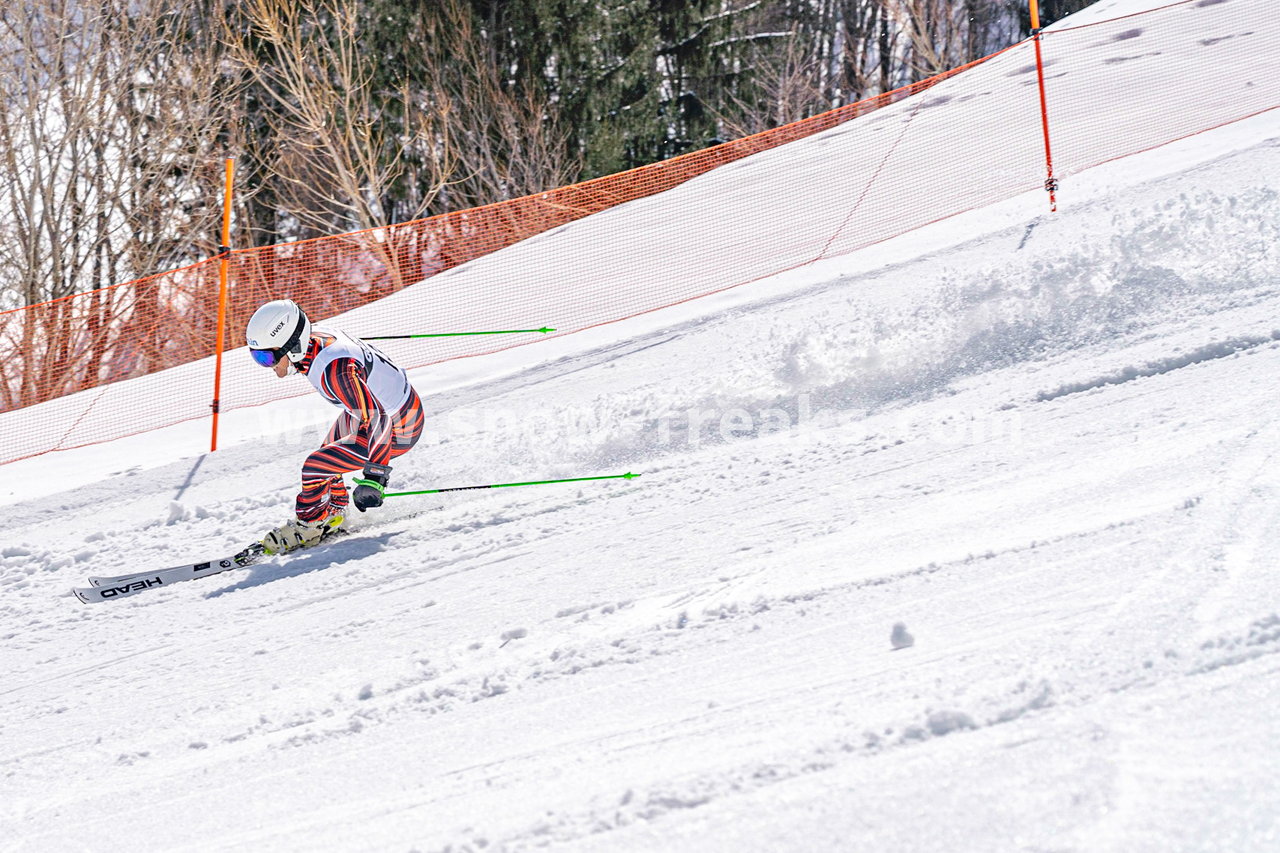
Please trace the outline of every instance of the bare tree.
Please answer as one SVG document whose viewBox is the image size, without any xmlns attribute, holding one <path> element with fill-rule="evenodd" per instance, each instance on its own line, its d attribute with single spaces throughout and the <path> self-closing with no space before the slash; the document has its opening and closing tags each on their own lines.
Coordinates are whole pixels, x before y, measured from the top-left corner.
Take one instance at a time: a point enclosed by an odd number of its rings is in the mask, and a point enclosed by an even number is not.
<svg viewBox="0 0 1280 853">
<path fill-rule="evenodd" d="M 748 136 L 804 118 L 830 108 L 827 95 L 823 90 L 822 58 L 816 55 L 811 45 L 792 31 L 778 49 L 758 49 L 750 51 L 746 62 L 752 70 L 750 87 L 742 86 L 726 92 L 722 104 L 713 111 L 725 135 L 731 138 Z"/>
<path fill-rule="evenodd" d="M 189 21 L 165 0 L 31 0 L 0 7 L 0 209 L 4 210 L 0 247 L 0 283 L 6 308 L 43 303 L 37 308 L 3 316 L 0 339 L 8 350 L 22 354 L 0 366 L 0 408 L 25 405 L 131 371 L 145 372 L 159 365 L 161 352 L 195 322 L 160 329 L 162 313 L 182 310 L 174 287 L 200 284 L 194 277 L 169 279 L 162 306 L 160 285 L 95 290 L 206 258 L 217 241 L 221 117 L 216 56 L 195 37 Z M 60 299 L 87 290 L 95 291 L 91 298 Z"/>
<path fill-rule="evenodd" d="M 216 234 L 217 196 L 211 193 L 223 120 L 219 110 L 216 61 L 190 42 L 186 23 L 164 0 L 31 0 L 0 7 L 0 199 L 7 231 L 0 243 L 0 274 L 11 301 L 31 304 L 118 282 L 204 257 Z"/>
<path fill-rule="evenodd" d="M 727 77 L 732 81 L 712 108 L 726 136 L 741 136 L 792 122 L 862 99 L 894 87 L 902 75 L 897 24 L 891 25 L 885 13 L 887 0 L 753 0 L 727 9 L 733 23 L 733 35 L 716 47 L 726 47 Z"/>
<path fill-rule="evenodd" d="M 1016 41 L 1020 34 L 1017 8 L 1001 0 L 885 0 L 898 29 L 905 35 L 907 48 L 901 61 L 912 71 L 913 80 L 922 79 L 968 63 Z"/>
<path fill-rule="evenodd" d="M 420 96 L 406 82 L 390 90 L 376 91 L 374 59 L 360 42 L 360 7 L 357 0 L 247 0 L 239 9 L 248 18 L 249 34 L 229 22 L 224 39 L 237 64 L 270 102 L 261 115 L 273 132 L 273 148 L 263 180 L 274 182 L 279 205 L 303 227 L 296 236 L 312 236 L 346 230 L 379 228 L 400 219 L 414 219 L 427 209 L 453 169 L 453 149 L 448 135 L 449 127 L 437 111 L 421 108 Z M 408 213 L 398 217 L 390 204 L 391 190 L 411 169 L 420 171 L 413 184 L 422 188 Z M 410 160 L 405 155 L 415 151 L 426 155 Z"/>
<path fill-rule="evenodd" d="M 422 108 L 436 111 L 448 138 L 454 141 L 458 168 L 446 192 L 449 210 L 540 193 L 575 181 L 582 170 L 581 157 L 570 153 L 566 132 L 560 127 L 555 106 L 543 96 L 533 80 L 512 77 L 496 64 L 486 41 L 495 34 L 477 33 L 469 10 L 458 0 L 441 0 L 419 19 L 419 29 L 414 35 L 414 42 L 421 46 L 422 71 L 425 82 Z"/>
</svg>

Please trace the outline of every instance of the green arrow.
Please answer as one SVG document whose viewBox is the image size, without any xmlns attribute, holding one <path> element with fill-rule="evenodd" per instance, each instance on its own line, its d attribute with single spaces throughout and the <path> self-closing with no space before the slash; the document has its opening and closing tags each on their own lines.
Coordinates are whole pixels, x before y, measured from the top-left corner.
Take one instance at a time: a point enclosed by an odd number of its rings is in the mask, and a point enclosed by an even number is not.
<svg viewBox="0 0 1280 853">
<path fill-rule="evenodd" d="M 623 479 L 630 480 L 642 475 L 627 472 L 626 474 L 536 481 L 479 485 L 411 491 L 385 493 L 384 497 L 407 496 L 411 495 L 432 494 L 455 491 L 536 485 L 614 479 Z"/>
<path fill-rule="evenodd" d="M 359 336 L 364 340 L 394 340 L 420 338 L 430 338 L 460 336 L 492 335 L 526 333 L 539 333 L 546 334 L 557 330 L 553 328 L 544 327 L 539 329 L 521 330 L 509 330 L 487 331 L 443 333 L 432 333 L 384 336 Z"/>
</svg>

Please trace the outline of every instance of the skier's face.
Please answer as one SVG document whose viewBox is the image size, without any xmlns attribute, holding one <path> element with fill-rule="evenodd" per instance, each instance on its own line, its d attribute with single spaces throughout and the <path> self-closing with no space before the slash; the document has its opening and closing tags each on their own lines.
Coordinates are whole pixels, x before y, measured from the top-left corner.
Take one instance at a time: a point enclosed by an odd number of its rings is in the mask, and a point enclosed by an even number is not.
<svg viewBox="0 0 1280 853">
<path fill-rule="evenodd" d="M 288 374 L 291 366 L 291 361 L 287 358 L 280 358 L 272 368 L 275 373 L 278 377 L 283 378 Z"/>
</svg>

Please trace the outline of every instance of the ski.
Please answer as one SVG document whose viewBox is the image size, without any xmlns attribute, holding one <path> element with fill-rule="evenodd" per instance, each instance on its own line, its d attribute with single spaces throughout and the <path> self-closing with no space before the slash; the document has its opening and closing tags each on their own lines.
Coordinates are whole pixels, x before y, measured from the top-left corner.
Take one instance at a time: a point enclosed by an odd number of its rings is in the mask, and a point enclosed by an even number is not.
<svg viewBox="0 0 1280 853">
<path fill-rule="evenodd" d="M 73 592 L 83 603 L 99 603 L 133 595 L 146 590 L 216 574 L 233 569 L 246 567 L 252 564 L 263 554 L 261 543 L 255 543 L 232 556 L 220 559 L 152 571 L 108 577 L 92 577 L 88 579 L 93 586 L 86 588 L 73 588 Z"/>
<path fill-rule="evenodd" d="M 88 581 L 92 587 L 100 587 L 120 584 L 149 574 L 148 572 L 142 571 L 116 576 L 105 577 L 93 576 L 88 576 Z M 184 567 L 180 566 L 158 571 L 170 571 Z"/>
<path fill-rule="evenodd" d="M 226 568 L 231 568 L 223 565 L 228 559 L 234 562 L 235 556 L 215 560 L 211 560 L 206 563 L 190 564 L 155 570 L 134 572 L 113 576 L 89 576 L 87 580 L 92 587 L 101 587 L 118 585 L 150 575 L 179 571 L 183 569 L 193 569 L 198 565 L 216 565 Z"/>
<path fill-rule="evenodd" d="M 138 572 L 106 577 L 92 576 L 88 579 L 92 586 L 88 588 L 73 588 L 72 592 L 84 603 L 98 603 L 130 596 L 151 589 L 217 574 L 233 569 L 246 567 L 255 563 L 264 555 L 265 549 L 261 543 L 254 543 L 232 556 L 220 559 L 145 572 Z M 319 542 L 300 550 L 309 550 L 348 534 L 346 529 L 341 528 L 324 534 Z"/>
<path fill-rule="evenodd" d="M 232 556 L 206 562 L 183 565 L 157 570 L 132 572 L 114 576 L 88 576 L 88 582 L 95 587 L 118 585 L 142 577 L 159 573 L 179 571 L 183 569 L 194 569 L 198 566 L 217 566 L 221 568 L 232 568 L 236 566 L 226 565 L 228 560 L 234 563 L 246 553 L 255 549 L 256 545 L 245 549 Z M 207 574 L 214 573 L 207 569 L 202 572 Z M 243 565 L 249 565 L 246 561 Z"/>
</svg>

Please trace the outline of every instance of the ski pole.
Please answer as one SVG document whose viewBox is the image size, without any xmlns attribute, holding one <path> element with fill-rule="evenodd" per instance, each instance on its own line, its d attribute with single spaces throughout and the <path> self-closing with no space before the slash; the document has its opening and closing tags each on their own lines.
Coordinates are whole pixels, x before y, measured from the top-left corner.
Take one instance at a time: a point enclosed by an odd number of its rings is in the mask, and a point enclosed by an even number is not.
<svg viewBox="0 0 1280 853">
<path fill-rule="evenodd" d="M 553 328 L 544 327 L 539 329 L 517 330 L 480 331 L 470 332 L 432 333 L 381 336 L 360 336 L 362 340 L 372 341 L 383 340 L 398 340 L 420 338 L 430 338 L 460 336 L 492 335 L 526 333 L 539 333 L 546 334 L 557 330 Z"/>
<path fill-rule="evenodd" d="M 470 486 L 385 493 L 383 497 L 390 497 L 429 494 L 467 490 L 563 483 L 613 479 L 623 479 L 630 480 L 642 475 L 629 472 L 621 475 L 613 475 L 523 482 L 477 485 Z"/>
</svg>

